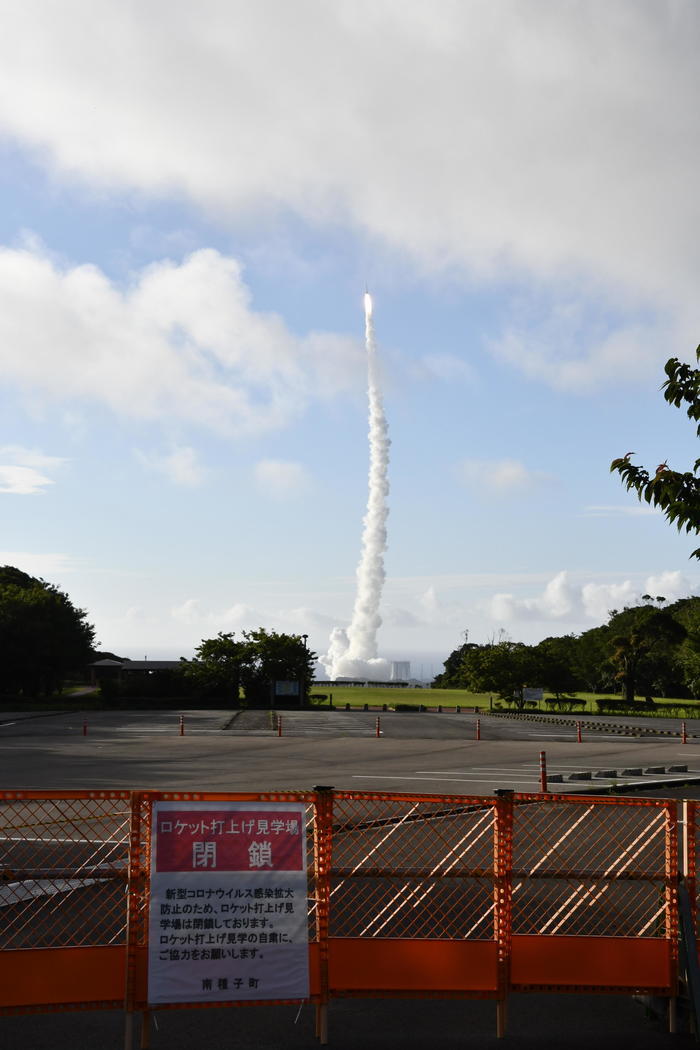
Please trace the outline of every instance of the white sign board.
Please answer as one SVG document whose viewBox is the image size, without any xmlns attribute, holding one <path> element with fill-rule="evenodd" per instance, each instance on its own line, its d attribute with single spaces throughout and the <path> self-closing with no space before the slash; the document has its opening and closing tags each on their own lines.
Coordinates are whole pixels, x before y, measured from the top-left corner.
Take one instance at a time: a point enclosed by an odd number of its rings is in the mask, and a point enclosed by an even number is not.
<svg viewBox="0 0 700 1050">
<path fill-rule="evenodd" d="M 305 808 L 303 804 L 254 802 L 169 802 L 154 802 L 152 818 L 148 996 L 149 1003 L 218 1002 L 245 1000 L 304 999 L 309 997 Z"/>
<path fill-rule="evenodd" d="M 527 687 L 523 689 L 523 701 L 540 701 L 543 699 L 544 691 L 543 687 Z"/>
</svg>

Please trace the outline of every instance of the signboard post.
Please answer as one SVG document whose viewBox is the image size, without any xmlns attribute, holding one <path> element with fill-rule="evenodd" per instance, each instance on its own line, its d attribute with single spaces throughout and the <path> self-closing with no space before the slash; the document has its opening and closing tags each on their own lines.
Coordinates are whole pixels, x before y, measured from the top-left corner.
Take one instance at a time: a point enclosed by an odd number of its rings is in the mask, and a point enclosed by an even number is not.
<svg viewBox="0 0 700 1050">
<path fill-rule="evenodd" d="M 148 995 L 149 1004 L 252 1000 L 305 999 L 309 997 L 305 806 L 297 803 L 235 802 L 164 802 L 154 802 L 152 820 Z"/>
</svg>

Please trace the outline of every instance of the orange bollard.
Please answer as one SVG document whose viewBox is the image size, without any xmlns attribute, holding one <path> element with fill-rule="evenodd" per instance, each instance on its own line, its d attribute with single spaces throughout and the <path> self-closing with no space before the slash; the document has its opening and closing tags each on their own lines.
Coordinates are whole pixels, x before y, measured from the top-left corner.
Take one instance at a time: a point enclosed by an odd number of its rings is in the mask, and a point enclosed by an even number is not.
<svg viewBox="0 0 700 1050">
<path fill-rule="evenodd" d="M 687 741 L 687 729 L 686 722 L 682 720 L 681 727 L 681 743 L 686 745 Z"/>
<path fill-rule="evenodd" d="M 476 719 L 476 739 L 477 741 L 481 739 L 481 730 L 480 719 Z"/>
<path fill-rule="evenodd" d="M 540 791 L 546 794 L 548 789 L 547 784 L 546 755 L 545 751 L 540 751 Z"/>
<path fill-rule="evenodd" d="M 576 723 L 577 727 L 577 742 L 580 743 L 582 742 L 582 733 L 581 722 L 579 721 Z"/>
<path fill-rule="evenodd" d="M 376 719 L 376 737 L 378 738 L 381 736 L 380 719 L 379 715 Z"/>
<path fill-rule="evenodd" d="M 278 737 L 282 737 L 282 716 L 278 714 L 277 721 L 277 733 Z"/>
<path fill-rule="evenodd" d="M 87 723 L 85 720 L 83 723 L 83 727 L 82 734 L 83 736 L 87 736 L 88 729 L 87 727 Z"/>
<path fill-rule="evenodd" d="M 179 721 L 179 734 L 180 736 L 184 736 L 184 716 L 180 714 Z"/>
</svg>

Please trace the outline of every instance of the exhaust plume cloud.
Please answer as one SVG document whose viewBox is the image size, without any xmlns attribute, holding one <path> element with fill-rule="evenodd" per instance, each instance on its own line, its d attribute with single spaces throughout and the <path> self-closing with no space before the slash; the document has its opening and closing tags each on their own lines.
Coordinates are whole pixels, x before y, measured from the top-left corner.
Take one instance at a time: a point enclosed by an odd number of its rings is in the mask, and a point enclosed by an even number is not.
<svg viewBox="0 0 700 1050">
<path fill-rule="evenodd" d="M 389 491 L 388 473 L 390 441 L 381 393 L 373 321 L 373 308 L 371 296 L 367 291 L 364 296 L 365 334 L 368 368 L 369 440 L 370 459 L 368 503 L 363 527 L 361 554 L 357 570 L 357 591 L 350 625 L 347 630 L 336 628 L 331 633 L 328 653 L 322 659 L 328 678 L 371 678 L 377 680 L 388 680 L 391 662 L 378 656 L 377 633 L 382 622 L 379 609 L 385 577 L 384 556 L 387 546 L 388 495 Z"/>
</svg>

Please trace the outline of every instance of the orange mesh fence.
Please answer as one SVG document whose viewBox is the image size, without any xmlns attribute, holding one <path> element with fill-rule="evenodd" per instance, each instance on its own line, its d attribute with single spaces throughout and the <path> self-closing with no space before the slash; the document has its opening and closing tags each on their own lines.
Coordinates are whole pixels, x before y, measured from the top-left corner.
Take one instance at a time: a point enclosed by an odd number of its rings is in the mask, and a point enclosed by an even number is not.
<svg viewBox="0 0 700 1050">
<path fill-rule="evenodd" d="M 493 900 L 495 807 L 492 800 L 481 798 L 425 798 L 337 792 L 334 796 L 333 823 L 333 854 L 330 901 L 330 937 L 457 939 L 494 939 L 494 904 Z"/>
<path fill-rule="evenodd" d="M 0 797 L 0 842 L 2 873 L 0 892 L 3 919 L 0 940 L 1 949 L 48 948 L 123 944 L 126 937 L 125 891 L 127 878 L 130 807 L 128 792 L 54 793 L 49 794 L 1 792 Z"/>
<path fill-rule="evenodd" d="M 518 936 L 539 938 L 538 946 L 560 965 L 560 956 L 544 938 L 597 938 L 587 953 L 591 966 L 572 967 L 576 984 L 665 987 L 670 983 L 677 952 L 677 848 L 675 803 L 650 800 L 515 795 L 512 874 L 512 929 L 515 955 Z M 618 981 L 611 979 L 610 970 L 602 966 L 594 948 L 603 948 L 603 939 L 629 943 L 629 958 L 618 958 Z M 536 966 L 530 976 L 514 970 L 513 984 L 543 983 L 535 976 Z M 655 940 L 655 944 L 642 948 L 641 939 Z M 585 961 L 586 951 L 578 959 Z"/>
<path fill-rule="evenodd" d="M 124 1000 L 124 945 L 126 938 L 130 792 L 32 792 L 0 792 L 0 831 L 2 930 L 0 934 L 0 1013 L 107 1007 L 118 1008 Z"/>
<path fill-rule="evenodd" d="M 690 800 L 683 803 L 684 829 L 683 842 L 682 873 L 686 881 L 697 937 L 699 933 L 697 920 L 698 912 L 698 887 L 697 872 L 698 850 L 700 846 L 698 832 L 698 819 L 700 810 L 695 800 Z"/>
<path fill-rule="evenodd" d="M 472 995 L 495 996 L 498 992 L 495 908 L 496 809 L 494 799 L 479 797 L 394 795 L 374 793 L 336 792 L 333 797 L 332 865 L 330 874 L 329 979 L 330 995 Z"/>
<path fill-rule="evenodd" d="M 676 974 L 678 845 L 675 802 L 502 792 L 497 797 L 318 791 L 310 792 L 238 793 L 108 792 L 0 792 L 2 931 L 0 935 L 0 1011 L 126 1005 L 127 1010 L 147 1009 L 151 824 L 156 801 L 296 802 L 305 805 L 311 998 L 318 1004 L 344 995 L 481 996 L 503 999 L 509 987 L 610 990 L 630 988 L 670 993 Z M 685 846 L 687 875 L 695 893 L 697 807 L 688 802 Z"/>
</svg>

